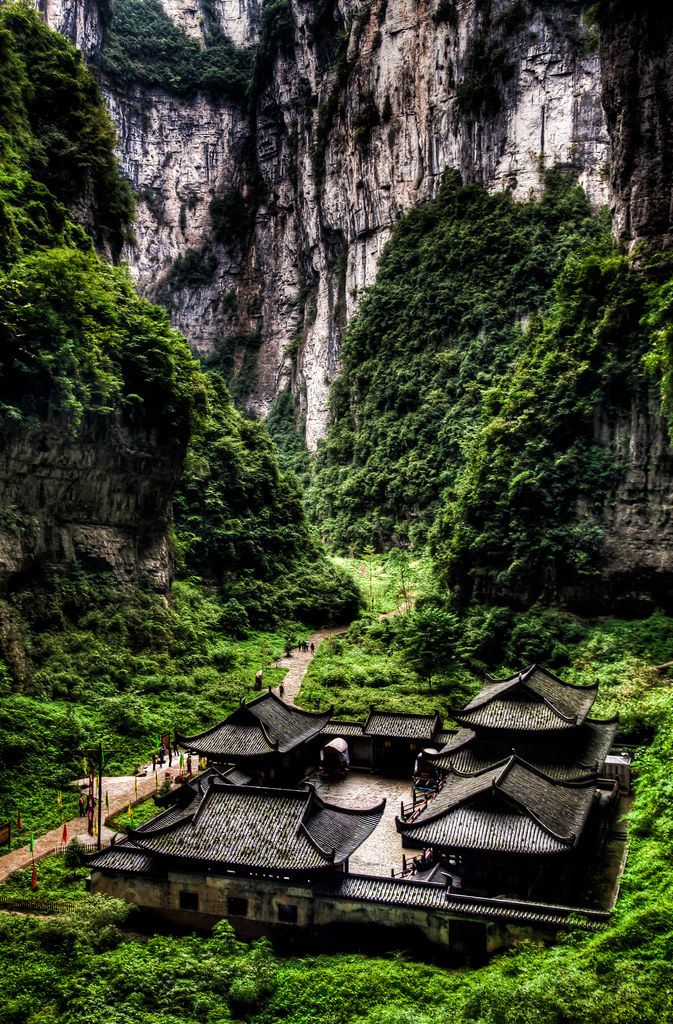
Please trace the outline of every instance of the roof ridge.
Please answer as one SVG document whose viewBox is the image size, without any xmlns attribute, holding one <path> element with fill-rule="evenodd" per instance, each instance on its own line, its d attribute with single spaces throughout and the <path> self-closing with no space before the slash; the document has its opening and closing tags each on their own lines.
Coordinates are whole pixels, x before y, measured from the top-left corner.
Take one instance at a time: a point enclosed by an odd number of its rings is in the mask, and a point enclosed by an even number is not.
<svg viewBox="0 0 673 1024">
<path fill-rule="evenodd" d="M 271 700 L 288 710 L 292 713 L 315 719 L 326 716 L 330 717 L 334 710 L 334 704 L 324 711 L 312 711 L 298 707 L 297 705 L 288 703 L 283 700 L 274 692 L 270 691 L 262 694 L 241 705 L 246 708 L 250 708 L 262 702 Z"/>
<path fill-rule="evenodd" d="M 577 842 L 578 832 L 574 830 L 565 835 L 558 833 L 541 819 L 537 813 L 521 800 L 509 793 L 503 790 L 498 785 L 498 790 L 509 802 L 522 809 L 526 815 L 530 818 L 551 837 L 566 845 L 573 845 Z M 513 755 L 509 760 L 508 771 L 512 768 L 515 761 L 527 771 L 538 776 L 551 786 L 557 788 L 581 789 L 595 786 L 595 782 L 591 780 L 580 782 L 564 782 L 553 779 L 532 765 L 517 756 Z M 502 776 L 498 780 L 499 784 L 508 772 L 503 772 Z M 585 813 L 583 823 L 588 813 L 589 808 Z"/>
<path fill-rule="evenodd" d="M 183 746 L 188 746 L 191 741 L 201 739 L 212 734 L 226 724 L 237 713 L 249 707 L 250 706 L 242 702 L 238 707 L 234 708 L 227 716 L 209 728 L 199 733 L 187 736 L 175 729 L 175 740 L 178 745 Z M 253 722 L 248 723 L 251 727 L 261 724 L 258 719 L 253 716 Z M 239 723 L 231 723 L 240 726 Z"/>
</svg>

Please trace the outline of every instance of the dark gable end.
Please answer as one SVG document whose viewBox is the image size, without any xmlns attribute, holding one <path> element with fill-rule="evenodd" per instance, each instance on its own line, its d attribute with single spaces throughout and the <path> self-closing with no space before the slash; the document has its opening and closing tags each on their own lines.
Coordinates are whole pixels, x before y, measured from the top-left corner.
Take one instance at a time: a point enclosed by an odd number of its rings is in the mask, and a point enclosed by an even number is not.
<svg viewBox="0 0 673 1024">
<path fill-rule="evenodd" d="M 286 704 L 272 693 L 266 693 L 247 704 L 243 704 L 222 722 L 201 734 L 189 737 L 176 732 L 176 740 L 181 746 L 194 752 L 200 756 L 206 756 L 221 762 L 232 762 L 287 753 L 318 735 L 328 723 L 332 713 L 331 709 L 323 713 L 308 712 Z"/>
<path fill-rule="evenodd" d="M 576 846 L 594 801 L 594 783 L 589 782 L 571 785 L 554 781 L 513 756 L 506 761 L 473 775 L 462 775 L 452 767 L 442 790 L 412 822 L 397 821 L 398 831 L 420 843 L 455 850 L 487 850 L 506 853 L 540 854 L 567 852 Z"/>
</svg>

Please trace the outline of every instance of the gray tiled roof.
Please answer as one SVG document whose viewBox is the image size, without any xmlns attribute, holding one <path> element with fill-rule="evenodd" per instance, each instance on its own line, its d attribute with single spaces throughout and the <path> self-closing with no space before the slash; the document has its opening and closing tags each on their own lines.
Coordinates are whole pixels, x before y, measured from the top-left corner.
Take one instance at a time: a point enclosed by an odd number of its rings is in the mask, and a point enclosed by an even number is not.
<svg viewBox="0 0 673 1024">
<path fill-rule="evenodd" d="M 514 756 L 506 762 L 474 775 L 463 775 L 452 769 L 443 788 L 413 822 L 398 822 L 398 830 L 425 844 L 457 849 L 485 850 L 518 853 L 557 853 L 569 850 L 576 845 L 593 803 L 595 790 L 592 782 L 570 785 L 551 780 Z"/>
<path fill-rule="evenodd" d="M 453 715 L 460 724 L 474 728 L 544 731 L 570 729 L 582 724 L 586 718 L 594 702 L 598 686 L 584 687 L 572 686 L 563 682 L 551 673 L 537 665 L 533 665 L 524 671 L 504 681 L 488 683 L 480 693 L 461 711 Z"/>
<path fill-rule="evenodd" d="M 228 785 L 213 780 L 195 811 L 192 805 L 169 821 L 149 829 L 145 826 L 130 833 L 130 843 L 151 856 L 179 858 L 235 869 L 308 872 L 332 867 L 344 861 L 370 835 L 381 819 L 385 803 L 367 810 L 349 810 L 330 805 L 321 800 L 312 789 L 288 790 Z"/>
<path fill-rule="evenodd" d="M 276 752 L 286 753 L 320 733 L 331 717 L 331 710 L 323 713 L 311 713 L 286 704 L 274 694 L 268 693 L 236 709 L 226 720 L 203 733 L 191 737 L 177 736 L 180 745 L 217 760 L 236 762 L 241 759 L 272 755 Z"/>
<path fill-rule="evenodd" d="M 585 915 L 581 922 L 584 927 L 600 927 L 610 914 L 579 908 L 552 904 L 534 903 L 530 901 L 474 897 L 453 893 L 442 884 L 408 879 L 397 879 L 348 874 L 336 879 L 331 879 L 313 884 L 313 891 L 320 896 L 364 902 L 371 902 L 422 909 L 444 911 L 450 914 L 474 916 L 481 918 L 511 920 L 534 924 L 562 925 L 567 922 L 574 926 Z"/>
<path fill-rule="evenodd" d="M 152 868 L 152 857 L 140 850 L 123 838 L 113 846 L 107 848 L 87 859 L 88 865 L 93 868 L 102 868 L 106 870 L 135 873 L 149 873 Z"/>
<path fill-rule="evenodd" d="M 438 727 L 438 717 L 434 715 L 418 715 L 389 712 L 379 712 L 372 710 L 364 726 L 364 734 L 372 736 L 408 739 L 413 740 L 431 740 Z"/>
<path fill-rule="evenodd" d="M 469 774 L 480 772 L 506 759 L 514 753 L 537 770 L 553 779 L 567 781 L 578 781 L 596 778 L 600 773 L 609 750 L 613 744 L 618 722 L 604 722 L 588 719 L 559 745 L 501 740 L 483 741 L 468 729 L 460 730 L 452 740 L 442 748 L 433 761 L 439 767 L 445 770 L 452 766 L 462 773 Z"/>
<path fill-rule="evenodd" d="M 364 725 L 361 723 L 331 719 L 322 730 L 325 735 L 339 737 L 357 736 L 362 737 L 364 732 Z"/>
</svg>

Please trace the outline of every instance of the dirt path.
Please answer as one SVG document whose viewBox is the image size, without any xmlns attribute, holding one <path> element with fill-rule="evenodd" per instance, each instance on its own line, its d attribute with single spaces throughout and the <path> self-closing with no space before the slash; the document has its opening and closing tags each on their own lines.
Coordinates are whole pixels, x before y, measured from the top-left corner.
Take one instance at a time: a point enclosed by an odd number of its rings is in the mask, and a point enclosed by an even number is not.
<svg viewBox="0 0 673 1024">
<path fill-rule="evenodd" d="M 310 663 L 320 644 L 327 638 L 344 634 L 348 627 L 341 626 L 321 630 L 312 635 L 308 640 L 309 649 L 306 653 L 297 648 L 293 649 L 289 658 L 281 658 L 274 665 L 278 668 L 286 668 L 287 671 L 282 683 L 283 690 L 282 699 L 289 704 L 294 705 Z M 273 692 L 280 696 L 280 685 Z M 315 650 L 311 654 L 310 645 L 313 644 Z"/>
<path fill-rule="evenodd" d="M 145 769 L 147 773 L 145 777 L 138 777 L 136 794 L 134 776 L 125 776 L 103 777 L 102 783 L 103 793 L 108 795 L 109 809 L 104 808 L 103 821 L 110 819 L 127 808 L 129 804 L 134 804 L 154 794 L 156 790 L 155 776 L 151 764 Z M 0 883 L 4 882 L 9 875 L 18 870 L 30 866 L 33 859 L 29 844 L 0 857 Z M 62 843 L 63 824 L 34 839 L 34 859 L 37 861 L 55 852 Z M 95 841 L 87 834 L 87 819 L 78 817 L 67 822 L 68 838 L 77 836 L 89 842 Z M 179 768 L 175 763 L 172 769 L 158 769 L 159 785 L 163 782 L 167 770 L 173 779 L 179 772 Z M 103 825 L 101 833 L 102 843 L 108 842 L 114 831 Z"/>
<path fill-rule="evenodd" d="M 282 697 L 285 702 L 295 706 L 302 682 L 312 659 L 320 644 L 327 638 L 342 635 L 347 632 L 348 626 L 339 626 L 321 630 L 312 635 L 308 640 L 309 650 L 304 652 L 298 648 L 293 649 L 289 658 L 285 657 L 280 659 L 275 663 L 275 667 L 288 669 L 281 685 L 283 689 Z M 413 597 L 390 612 L 380 614 L 378 619 L 383 620 L 405 613 L 412 607 L 414 602 Z M 280 696 L 280 686 L 273 691 Z M 314 647 L 314 653 L 311 652 L 311 643 Z"/>
</svg>

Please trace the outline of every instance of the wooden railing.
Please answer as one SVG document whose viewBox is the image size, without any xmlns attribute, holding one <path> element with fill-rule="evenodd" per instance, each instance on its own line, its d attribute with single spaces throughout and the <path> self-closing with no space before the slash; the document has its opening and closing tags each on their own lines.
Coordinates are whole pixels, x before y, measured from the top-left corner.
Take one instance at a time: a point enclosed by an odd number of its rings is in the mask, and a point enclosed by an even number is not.
<svg viewBox="0 0 673 1024">
<path fill-rule="evenodd" d="M 87 854 L 96 852 L 99 848 L 96 840 L 83 840 L 78 837 L 76 837 L 80 846 L 83 850 Z M 67 843 L 60 842 L 56 844 L 55 852 L 59 854 L 64 854 L 72 839 Z M 111 845 L 110 840 L 102 840 L 100 846 L 101 851 Z"/>
<path fill-rule="evenodd" d="M 54 914 L 72 909 L 77 905 L 75 901 L 60 900 L 37 897 L 22 897 L 0 896 L 0 909 L 17 912 L 28 913 L 38 913 Z"/>
</svg>

